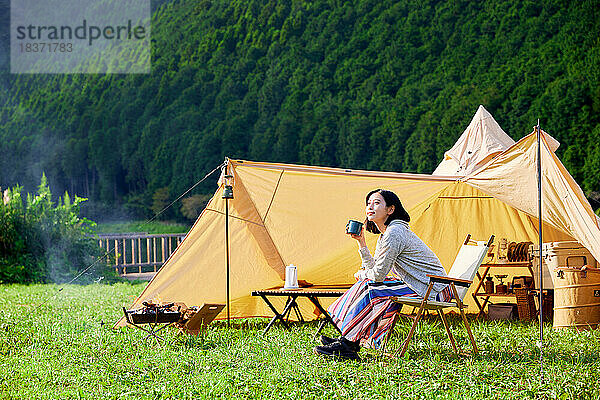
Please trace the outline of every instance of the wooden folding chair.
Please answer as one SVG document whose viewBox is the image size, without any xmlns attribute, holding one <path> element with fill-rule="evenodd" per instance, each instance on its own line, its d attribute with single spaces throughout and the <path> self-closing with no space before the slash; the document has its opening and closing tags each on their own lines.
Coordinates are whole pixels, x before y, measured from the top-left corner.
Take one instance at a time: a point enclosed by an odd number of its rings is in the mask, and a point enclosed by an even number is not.
<svg viewBox="0 0 600 400">
<path fill-rule="evenodd" d="M 403 356 L 407 350 L 409 343 L 425 310 L 435 310 L 441 319 L 454 350 L 458 354 L 459 352 L 444 312 L 445 308 L 458 308 L 472 345 L 474 354 L 478 351 L 471 329 L 464 312 L 465 306 L 462 301 L 468 290 L 494 239 L 493 234 L 487 242 L 475 242 L 470 240 L 471 235 L 467 235 L 466 239 L 459 250 L 451 269 L 447 277 L 428 275 L 430 282 L 424 298 L 412 297 L 393 297 L 393 301 L 402 305 L 419 307 L 410 330 L 400 350 L 399 358 Z M 448 283 L 454 298 L 448 302 L 427 300 L 435 283 Z M 381 352 L 384 353 L 398 316 L 396 316 L 392 326 L 384 341 Z"/>
</svg>

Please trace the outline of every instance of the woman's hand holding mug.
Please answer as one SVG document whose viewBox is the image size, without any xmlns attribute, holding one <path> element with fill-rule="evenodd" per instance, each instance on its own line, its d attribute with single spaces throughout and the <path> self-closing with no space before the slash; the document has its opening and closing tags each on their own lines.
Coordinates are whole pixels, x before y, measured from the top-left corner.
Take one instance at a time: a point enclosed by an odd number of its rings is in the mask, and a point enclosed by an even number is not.
<svg viewBox="0 0 600 400">
<path fill-rule="evenodd" d="M 349 220 L 346 226 L 346 233 L 350 235 L 351 237 L 359 242 L 360 247 L 366 247 L 366 244 L 363 227 L 365 225 L 361 222 L 353 220 Z"/>
</svg>

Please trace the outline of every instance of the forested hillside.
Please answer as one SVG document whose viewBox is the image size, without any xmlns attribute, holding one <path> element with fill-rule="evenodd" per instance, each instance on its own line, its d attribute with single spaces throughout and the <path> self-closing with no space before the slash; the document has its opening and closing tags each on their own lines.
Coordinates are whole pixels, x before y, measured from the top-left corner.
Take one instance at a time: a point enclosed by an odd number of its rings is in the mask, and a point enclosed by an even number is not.
<svg viewBox="0 0 600 400">
<path fill-rule="evenodd" d="M 349 1 L 219 0 L 178 0 L 163 5 L 153 14 L 151 75 L 4 75 L 0 131 L 0 187 L 19 183 L 34 188 L 44 170 L 55 193 L 63 190 L 111 205 L 123 205 L 146 216 L 158 194 L 173 200 L 226 157 L 394 171 L 431 173 L 482 103 L 514 140 L 529 133 L 539 117 L 542 127 L 562 143 L 557 153 L 586 192 L 600 189 L 600 1 L 571 1 L 499 0 L 492 1 L 360 0 Z M 210 179 L 194 193 L 214 191 L 215 179 Z"/>
</svg>

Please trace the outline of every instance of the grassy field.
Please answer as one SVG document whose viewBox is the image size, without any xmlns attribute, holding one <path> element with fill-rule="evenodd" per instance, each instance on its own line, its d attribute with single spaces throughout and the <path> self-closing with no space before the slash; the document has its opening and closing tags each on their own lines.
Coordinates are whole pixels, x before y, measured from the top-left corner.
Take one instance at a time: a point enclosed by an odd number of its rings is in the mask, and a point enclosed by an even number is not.
<svg viewBox="0 0 600 400">
<path fill-rule="evenodd" d="M 119 233 L 142 232 L 152 234 L 186 233 L 190 229 L 189 225 L 182 224 L 171 222 L 154 221 L 150 222 L 140 221 L 128 221 L 126 222 L 99 223 L 95 228 L 96 233 Z"/>
<path fill-rule="evenodd" d="M 143 331 L 136 329 L 110 329 L 122 311 L 143 288 L 143 284 L 118 283 L 113 285 L 67 286 L 43 285 L 0 285 L 0 399 L 68 399 L 72 398 L 107 399 L 207 399 L 224 398 L 273 399 L 431 399 L 531 399 L 535 398 L 578 399 L 600 399 L 600 332 L 555 332 L 546 328 L 544 382 L 540 383 L 539 353 L 536 346 L 538 331 L 535 323 L 481 322 L 472 324 L 481 355 L 455 358 L 442 327 L 436 320 L 424 321 L 405 359 L 379 360 L 368 350 L 361 351 L 362 362 L 338 362 L 312 354 L 314 323 L 296 325 L 291 333 L 276 327 L 265 337 L 261 334 L 267 319 L 237 320 L 229 330 L 223 322 L 212 323 L 204 338 L 167 333 L 171 343 L 159 344 L 144 340 Z M 467 336 L 454 317 L 451 323 L 463 348 L 468 345 Z M 409 325 L 405 323 L 396 328 L 398 334 L 406 334 Z"/>
</svg>

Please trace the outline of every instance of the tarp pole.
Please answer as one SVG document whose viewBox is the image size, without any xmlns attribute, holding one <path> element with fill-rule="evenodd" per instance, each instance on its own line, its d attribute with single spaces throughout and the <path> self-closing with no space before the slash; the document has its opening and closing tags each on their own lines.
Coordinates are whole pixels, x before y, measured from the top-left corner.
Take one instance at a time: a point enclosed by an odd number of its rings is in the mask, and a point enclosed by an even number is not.
<svg viewBox="0 0 600 400">
<path fill-rule="evenodd" d="M 228 221 L 229 219 L 228 202 L 230 200 L 226 198 L 225 201 L 226 219 L 225 217 L 226 253 L 226 275 L 227 283 L 226 281 L 227 313 L 227 327 L 230 328 L 230 265 L 229 242 L 229 225 Z"/>
<path fill-rule="evenodd" d="M 537 134 L 537 143 L 538 147 L 537 156 L 538 191 L 538 206 L 539 238 L 539 251 L 538 255 L 539 259 L 539 299 L 539 336 L 540 358 L 540 382 L 542 385 L 544 381 L 543 370 L 543 346 L 544 348 L 543 339 L 543 272 L 542 245 L 543 241 L 542 230 L 542 180 L 541 157 L 541 133 L 539 119 L 538 120 L 536 128 Z"/>
<path fill-rule="evenodd" d="M 223 170 L 224 185 L 222 197 L 225 201 L 225 225 L 226 259 L 226 297 L 227 319 L 227 327 L 230 328 L 230 259 L 229 236 L 229 210 L 228 205 L 229 199 L 233 199 L 233 184 L 232 180 L 233 176 L 229 172 L 229 160 L 226 158 L 224 163 Z"/>
</svg>

